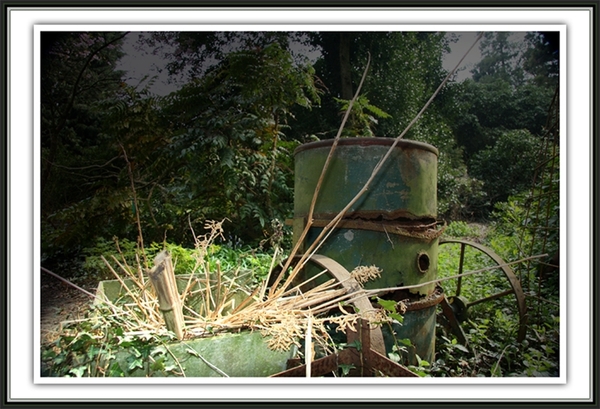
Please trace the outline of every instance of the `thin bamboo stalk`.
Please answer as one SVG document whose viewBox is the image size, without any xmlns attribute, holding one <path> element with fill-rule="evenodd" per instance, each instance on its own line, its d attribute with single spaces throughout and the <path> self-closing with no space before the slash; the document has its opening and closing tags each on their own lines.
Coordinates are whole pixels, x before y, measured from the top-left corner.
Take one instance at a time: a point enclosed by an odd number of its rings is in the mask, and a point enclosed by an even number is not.
<svg viewBox="0 0 600 409">
<path fill-rule="evenodd" d="M 123 280 L 119 275 L 108 262 L 104 256 L 101 256 L 101 258 L 119 282 L 123 288 L 132 299 L 139 307 L 142 313 L 148 318 L 147 312 L 145 308 L 143 308 L 139 301 L 138 297 L 135 296 Z M 112 256 L 114 260 L 120 265 L 116 257 Z"/>
<path fill-rule="evenodd" d="M 96 295 L 89 292 L 66 279 L 65 279 L 57 274 L 43 267 L 40 267 L 42 271 L 43 271 L 52 276 L 69 285 L 73 287 L 94 299 L 96 298 Z"/>
<path fill-rule="evenodd" d="M 344 116 L 322 170 L 313 195 L 307 219 L 307 224 L 302 232 L 284 266 L 280 275 L 275 282 L 270 291 L 270 297 L 274 294 L 279 283 L 285 272 L 289 267 L 291 262 L 301 246 L 313 223 L 313 216 L 314 210 L 319 193 L 321 187 L 331 159 L 339 141 L 342 132 L 348 119 L 354 104 L 358 98 L 366 77 L 370 64 L 370 55 L 369 53 L 367 64 L 356 92 L 353 98 L 350 102 Z M 296 266 L 288 278 L 285 282 L 281 291 L 285 290 L 299 272 L 299 268 Z M 304 253 L 299 263 L 301 265 L 306 257 L 306 253 Z"/>
<path fill-rule="evenodd" d="M 261 300 L 264 299 L 265 294 L 268 284 L 269 283 L 271 274 L 274 268 L 275 262 L 279 251 L 279 247 L 276 247 L 272 258 L 270 267 L 267 276 L 264 280 L 262 284 L 262 286 L 259 297 Z M 284 274 L 284 271 L 282 270 L 281 274 Z"/>
<path fill-rule="evenodd" d="M 172 261 L 167 251 L 163 251 L 156 256 L 154 261 L 155 265 L 150 272 L 150 280 L 156 291 L 159 303 L 159 307 L 162 313 L 167 329 L 175 333 L 179 340 L 183 340 L 183 331 L 185 325 L 182 308 L 173 270 Z"/>
<path fill-rule="evenodd" d="M 306 335 L 305 342 L 305 355 L 306 375 L 307 379 L 311 377 L 311 366 L 313 354 L 312 331 L 312 317 L 313 316 L 309 315 L 307 321 Z"/>
</svg>

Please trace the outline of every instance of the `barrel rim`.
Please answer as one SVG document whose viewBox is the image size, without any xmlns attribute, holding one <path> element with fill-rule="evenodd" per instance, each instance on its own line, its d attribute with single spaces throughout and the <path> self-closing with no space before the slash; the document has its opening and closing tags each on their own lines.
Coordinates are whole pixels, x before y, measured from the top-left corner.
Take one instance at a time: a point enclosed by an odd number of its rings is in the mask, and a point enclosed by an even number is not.
<svg viewBox="0 0 600 409">
<path fill-rule="evenodd" d="M 378 137 L 359 137 L 355 138 L 340 138 L 338 142 L 338 146 L 391 146 L 394 142 L 396 138 Z M 436 147 L 427 143 L 413 140 L 400 139 L 395 147 L 406 148 L 420 149 L 432 152 L 437 156 L 439 156 L 439 152 Z M 294 155 L 307 150 L 331 146 L 335 139 L 329 139 L 306 143 L 299 146 L 294 150 Z"/>
</svg>

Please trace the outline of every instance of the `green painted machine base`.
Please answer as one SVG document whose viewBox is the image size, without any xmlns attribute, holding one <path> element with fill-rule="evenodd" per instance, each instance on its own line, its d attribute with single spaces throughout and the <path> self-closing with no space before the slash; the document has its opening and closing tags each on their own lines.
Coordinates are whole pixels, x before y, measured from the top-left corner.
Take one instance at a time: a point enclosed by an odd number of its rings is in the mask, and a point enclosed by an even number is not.
<svg viewBox="0 0 600 409">
<path fill-rule="evenodd" d="M 130 349 L 125 349 L 115 354 L 115 359 L 126 377 L 183 377 L 219 377 L 266 377 L 287 370 L 287 360 L 293 358 L 297 350 L 294 346 L 288 351 L 274 351 L 268 348 L 265 338 L 258 332 L 241 332 L 243 333 L 217 335 L 207 338 L 199 338 L 168 344 L 164 347 L 154 348 L 154 355 L 146 357 L 139 366 L 129 370 L 134 352 Z"/>
<path fill-rule="evenodd" d="M 296 355 L 297 348 L 293 346 L 287 351 L 275 351 L 268 348 L 268 338 L 263 337 L 260 332 L 243 331 L 239 333 L 225 333 L 203 338 L 195 338 L 178 342 L 169 343 L 162 346 L 149 345 L 146 351 L 129 347 L 118 350 L 109 364 L 111 374 L 121 374 L 126 377 L 247 377 L 265 377 L 287 370 L 287 361 Z M 118 280 L 107 280 L 99 283 L 96 293 L 95 305 L 108 301 L 115 303 L 132 302 L 130 295 Z M 176 275 L 176 281 L 181 293 L 187 284 L 189 275 Z M 201 302 L 201 297 L 185 301 L 189 306 Z M 238 301 L 236 294 L 236 306 L 248 296 L 240 292 Z M 133 289 L 134 283 L 130 280 L 124 280 L 125 285 Z"/>
</svg>

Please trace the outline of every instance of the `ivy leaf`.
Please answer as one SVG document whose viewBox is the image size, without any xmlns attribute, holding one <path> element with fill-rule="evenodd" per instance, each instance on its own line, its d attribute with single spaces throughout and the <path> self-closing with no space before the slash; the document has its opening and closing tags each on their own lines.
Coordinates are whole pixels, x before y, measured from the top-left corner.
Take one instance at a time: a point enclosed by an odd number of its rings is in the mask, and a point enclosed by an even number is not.
<svg viewBox="0 0 600 409">
<path fill-rule="evenodd" d="M 167 351 L 165 346 L 164 348 L 162 345 L 155 348 L 150 352 L 150 356 L 154 356 L 158 354 L 166 354 Z"/>
<path fill-rule="evenodd" d="M 377 303 L 382 306 L 385 310 L 392 313 L 396 312 L 396 302 L 392 300 L 385 300 L 378 298 L 377 299 Z"/>
<path fill-rule="evenodd" d="M 347 344 L 348 347 L 353 347 L 357 349 L 357 351 L 361 351 L 362 345 L 362 343 L 358 340 L 356 340 L 351 343 Z"/>
<path fill-rule="evenodd" d="M 342 376 L 346 376 L 348 375 L 350 370 L 355 368 L 356 367 L 352 364 L 340 364 L 338 365 L 342 372 Z"/>
<path fill-rule="evenodd" d="M 124 373 L 120 366 L 116 361 L 110 368 L 109 371 L 109 376 L 112 377 L 124 377 Z"/>
<path fill-rule="evenodd" d="M 79 367 L 70 369 L 69 373 L 70 373 L 74 374 L 77 378 L 81 378 L 85 372 L 87 368 L 87 366 L 81 366 Z"/>
<path fill-rule="evenodd" d="M 161 358 L 153 362 L 151 366 L 151 370 L 154 372 L 161 371 L 165 369 L 164 358 L 161 357 Z"/>
<path fill-rule="evenodd" d="M 140 356 L 140 358 L 137 358 L 131 361 L 128 366 L 128 370 L 131 371 L 137 368 L 143 369 L 143 360 Z"/>
</svg>

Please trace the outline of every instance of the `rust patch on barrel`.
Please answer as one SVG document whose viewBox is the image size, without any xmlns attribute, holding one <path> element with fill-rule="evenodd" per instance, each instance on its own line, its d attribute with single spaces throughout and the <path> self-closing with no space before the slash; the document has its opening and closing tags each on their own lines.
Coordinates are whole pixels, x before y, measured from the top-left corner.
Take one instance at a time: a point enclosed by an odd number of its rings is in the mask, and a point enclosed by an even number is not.
<svg viewBox="0 0 600 409">
<path fill-rule="evenodd" d="M 439 238 L 442 234 L 447 226 L 446 221 L 437 221 L 429 219 L 425 219 L 413 220 L 409 219 L 389 220 L 374 220 L 359 218 L 344 218 L 338 223 L 337 228 L 354 229 L 358 229 L 383 232 L 387 234 L 392 234 L 421 239 L 429 241 Z M 325 227 L 331 222 L 332 218 L 315 218 L 312 222 L 312 226 L 317 227 Z M 362 215 L 364 212 L 355 212 L 355 216 L 358 214 Z"/>
</svg>

